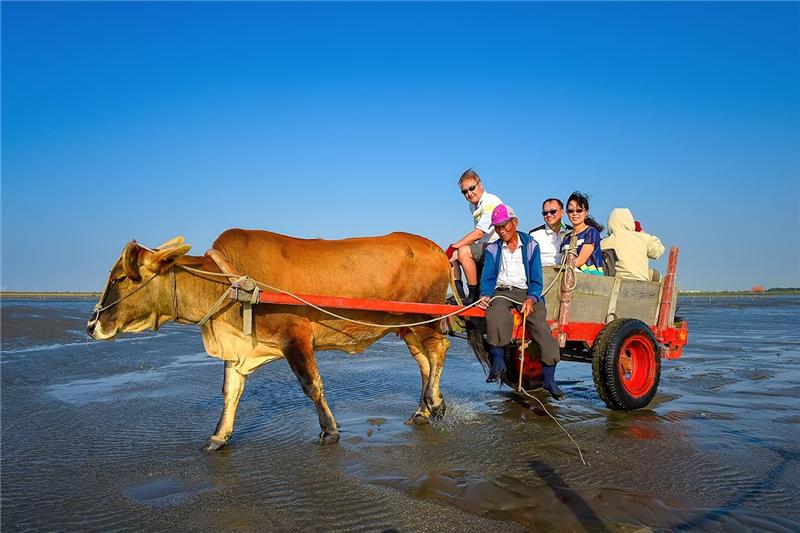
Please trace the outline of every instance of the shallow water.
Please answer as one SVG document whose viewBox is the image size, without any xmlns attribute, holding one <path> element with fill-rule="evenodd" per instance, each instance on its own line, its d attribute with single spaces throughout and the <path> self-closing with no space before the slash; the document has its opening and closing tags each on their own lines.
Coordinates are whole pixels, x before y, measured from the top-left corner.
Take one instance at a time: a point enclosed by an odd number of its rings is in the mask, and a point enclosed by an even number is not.
<svg viewBox="0 0 800 533">
<path fill-rule="evenodd" d="M 318 355 L 327 397 L 341 428 L 341 442 L 324 448 L 315 444 L 318 428 L 316 413 L 283 360 L 262 368 L 249 379 L 230 447 L 209 455 L 198 451 L 214 428 L 221 409 L 222 363 L 205 355 L 196 327 L 169 325 L 158 332 L 127 336 L 112 342 L 91 342 L 84 330 L 93 302 L 2 301 L 1 518 L 3 531 L 226 530 L 503 530 L 645 531 L 649 530 L 800 531 L 800 297 L 682 300 L 679 313 L 689 320 L 690 338 L 682 359 L 664 362 L 660 390 L 648 409 L 632 412 L 609 411 L 593 389 L 590 364 L 562 363 L 557 376 L 569 398 L 559 404 L 536 394 L 579 443 L 589 466 L 583 466 L 573 444 L 540 407 L 483 381 L 483 372 L 463 341 L 454 339 L 441 381 L 448 408 L 445 418 L 423 428 L 404 424 L 419 398 L 419 370 L 399 338 L 387 337 L 357 357 L 327 351 Z"/>
</svg>

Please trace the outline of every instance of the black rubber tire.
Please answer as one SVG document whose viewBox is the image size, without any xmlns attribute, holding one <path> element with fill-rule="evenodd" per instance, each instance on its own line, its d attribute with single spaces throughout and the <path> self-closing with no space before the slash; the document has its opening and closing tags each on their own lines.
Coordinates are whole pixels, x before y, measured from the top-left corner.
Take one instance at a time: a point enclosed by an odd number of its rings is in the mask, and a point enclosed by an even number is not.
<svg viewBox="0 0 800 533">
<path fill-rule="evenodd" d="M 657 342 L 650 328 L 640 320 L 630 319 L 617 319 L 608 324 L 597 337 L 593 348 L 592 371 L 595 387 L 600 397 L 609 408 L 620 410 L 631 410 L 646 407 L 652 400 L 657 390 L 660 380 L 661 362 Z M 633 392 L 620 370 L 620 357 L 631 357 L 631 353 L 621 354 L 623 349 L 636 351 L 634 356 L 641 362 L 636 371 L 643 369 L 640 382 Z"/>
</svg>

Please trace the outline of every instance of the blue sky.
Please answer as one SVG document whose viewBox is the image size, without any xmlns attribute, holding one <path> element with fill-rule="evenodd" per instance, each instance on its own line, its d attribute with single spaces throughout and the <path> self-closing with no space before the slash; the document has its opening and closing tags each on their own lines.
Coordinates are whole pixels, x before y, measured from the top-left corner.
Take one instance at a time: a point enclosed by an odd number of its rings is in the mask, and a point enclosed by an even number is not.
<svg viewBox="0 0 800 533">
<path fill-rule="evenodd" d="M 679 284 L 682 289 L 739 289 L 754 286 L 800 286 L 800 3 L 343 3 L 2 3 L 2 288 L 6 290 L 100 290 L 111 263 L 130 238 L 154 246 L 180 233 L 201 255 L 226 227 L 260 228 L 301 237 L 337 238 L 384 234 L 396 230 L 422 234 L 445 246 L 471 229 L 471 219 L 455 182 L 464 168 L 475 167 L 488 189 L 515 207 L 525 229 L 541 224 L 540 202 L 549 195 L 565 198 L 576 188 L 591 195 L 591 214 L 603 222 L 613 207 L 630 207 L 642 225 L 669 245 L 680 245 Z"/>
</svg>

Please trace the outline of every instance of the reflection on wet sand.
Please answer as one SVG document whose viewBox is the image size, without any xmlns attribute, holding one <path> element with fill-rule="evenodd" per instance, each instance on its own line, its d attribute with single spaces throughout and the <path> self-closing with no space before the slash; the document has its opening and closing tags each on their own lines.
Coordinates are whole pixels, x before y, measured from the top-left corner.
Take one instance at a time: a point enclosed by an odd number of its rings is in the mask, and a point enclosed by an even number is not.
<svg viewBox="0 0 800 533">
<path fill-rule="evenodd" d="M 650 530 L 729 531 L 800 531 L 800 433 L 800 331 L 800 299 L 773 298 L 730 305 L 684 303 L 680 311 L 691 323 L 691 337 L 683 359 L 665 362 L 659 393 L 648 408 L 633 412 L 609 411 L 594 392 L 589 365 L 564 364 L 560 383 L 569 396 L 559 404 L 535 392 L 580 444 L 589 466 L 583 466 L 573 445 L 537 404 L 483 382 L 480 365 L 461 342 L 454 342 L 441 380 L 448 414 L 428 427 L 405 424 L 419 397 L 419 371 L 402 344 L 388 337 L 357 358 L 332 352 L 318 355 L 327 397 L 338 415 L 342 439 L 336 447 L 315 445 L 318 424 L 313 409 L 284 362 L 268 365 L 249 380 L 231 446 L 217 454 L 202 454 L 198 450 L 220 415 L 221 363 L 204 355 L 197 329 L 167 326 L 156 335 L 123 338 L 121 342 L 88 342 L 80 336 L 91 302 L 2 302 L 2 530 L 110 531 L 115 530 L 438 530 L 646 531 Z"/>
<path fill-rule="evenodd" d="M 536 530 L 549 530 L 555 528 L 563 530 L 616 531 L 640 531 L 655 527 L 674 530 L 706 530 L 711 526 L 724 526 L 731 529 L 761 529 L 790 532 L 795 530 L 796 522 L 727 509 L 688 509 L 653 498 L 617 489 L 601 488 L 574 490 L 566 487 L 565 483 L 551 467 L 541 461 L 532 461 L 530 466 L 544 482 L 546 486 L 532 486 L 512 477 L 504 476 L 490 480 L 463 470 L 455 470 L 426 474 L 415 480 L 387 477 L 373 479 L 374 483 L 396 488 L 415 497 L 438 500 L 476 514 L 494 519 L 516 522 Z"/>
</svg>

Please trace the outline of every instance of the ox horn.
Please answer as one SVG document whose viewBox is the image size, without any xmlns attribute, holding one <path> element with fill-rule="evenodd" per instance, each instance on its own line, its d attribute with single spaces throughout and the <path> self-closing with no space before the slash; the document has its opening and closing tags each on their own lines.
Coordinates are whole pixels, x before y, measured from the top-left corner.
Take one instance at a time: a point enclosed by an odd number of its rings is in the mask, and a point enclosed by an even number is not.
<svg viewBox="0 0 800 533">
<path fill-rule="evenodd" d="M 147 257 L 145 257 L 144 263 L 146 268 L 155 273 L 164 273 L 167 269 L 171 267 L 176 260 L 187 253 L 192 246 L 184 244 L 179 246 L 172 248 L 158 250 Z"/>
<path fill-rule="evenodd" d="M 184 244 L 184 236 L 177 236 L 165 242 L 157 247 L 156 246 L 156 250 L 164 250 L 177 248 Z"/>
<path fill-rule="evenodd" d="M 138 265 L 139 252 L 141 248 L 136 241 L 130 241 L 125 247 L 122 254 L 122 267 L 125 274 L 128 278 L 135 282 L 141 281 L 141 276 L 139 272 L 139 263 Z"/>
</svg>

